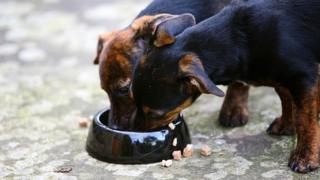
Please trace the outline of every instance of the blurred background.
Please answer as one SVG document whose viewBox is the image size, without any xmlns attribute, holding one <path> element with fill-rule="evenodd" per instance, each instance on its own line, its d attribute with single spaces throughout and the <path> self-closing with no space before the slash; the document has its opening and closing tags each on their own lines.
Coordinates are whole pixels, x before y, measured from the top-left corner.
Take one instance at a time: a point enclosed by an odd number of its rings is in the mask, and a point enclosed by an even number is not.
<svg viewBox="0 0 320 180">
<path fill-rule="evenodd" d="M 250 98 L 250 104 L 251 120 L 247 126 L 233 129 L 227 129 L 220 127 L 216 120 L 223 99 L 210 96 L 203 96 L 190 108 L 184 113 L 191 130 L 196 151 L 203 143 L 211 146 L 214 152 L 212 156 L 205 158 L 196 153 L 192 158 L 177 162 L 169 169 L 162 169 L 159 164 L 127 166 L 110 164 L 97 161 L 88 156 L 84 149 L 88 129 L 79 127 L 79 120 L 89 119 L 98 111 L 109 106 L 107 96 L 100 88 L 97 66 L 92 63 L 95 54 L 98 35 L 103 32 L 120 29 L 128 25 L 138 13 L 151 1 L 149 0 L 10 0 L 0 0 L 0 7 L 0 179 L 151 179 L 235 179 L 239 178 L 248 179 L 265 179 L 320 178 L 317 173 L 301 176 L 292 173 L 286 166 L 290 150 L 294 144 L 291 137 L 270 137 L 264 132 L 268 126 L 280 113 L 280 101 L 271 88 L 263 88 L 253 89 Z M 67 173 L 58 173 L 64 169 Z"/>
</svg>

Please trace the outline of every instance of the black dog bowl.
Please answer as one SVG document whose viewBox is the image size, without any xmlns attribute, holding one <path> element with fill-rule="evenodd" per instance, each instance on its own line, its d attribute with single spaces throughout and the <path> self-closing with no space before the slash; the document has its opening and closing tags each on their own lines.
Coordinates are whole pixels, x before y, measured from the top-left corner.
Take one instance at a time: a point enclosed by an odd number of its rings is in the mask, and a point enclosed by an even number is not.
<svg viewBox="0 0 320 180">
<path fill-rule="evenodd" d="M 129 164 L 140 164 L 157 162 L 172 158 L 172 152 L 176 150 L 182 151 L 185 146 L 191 143 L 191 140 L 187 126 L 181 114 L 173 123 L 176 129 L 172 130 L 167 126 L 154 131 L 142 132 L 125 131 L 112 129 L 107 126 L 109 110 L 105 110 L 96 114 L 96 115 L 90 128 L 86 144 L 86 150 L 91 156 L 99 160 L 112 163 Z M 177 138 L 177 145 L 173 147 L 172 143 L 174 138 Z"/>
</svg>

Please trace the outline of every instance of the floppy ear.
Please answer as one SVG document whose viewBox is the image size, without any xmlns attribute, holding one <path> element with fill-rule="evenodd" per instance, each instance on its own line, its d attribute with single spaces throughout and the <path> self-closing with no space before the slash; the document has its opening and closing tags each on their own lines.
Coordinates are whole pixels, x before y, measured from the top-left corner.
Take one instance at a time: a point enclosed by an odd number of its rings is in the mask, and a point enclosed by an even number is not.
<svg viewBox="0 0 320 180">
<path fill-rule="evenodd" d="M 196 87 L 201 93 L 217 95 L 216 96 L 222 97 L 225 95 L 223 91 L 218 88 L 210 79 L 206 73 L 203 67 L 201 62 L 196 56 L 192 55 L 185 55 L 179 62 L 179 74 L 183 77 L 187 77 L 192 85 Z"/>
<path fill-rule="evenodd" d="M 151 42 L 157 47 L 159 47 L 173 43 L 175 40 L 175 36 L 179 34 L 189 27 L 195 25 L 195 19 L 193 15 L 189 14 L 175 15 L 163 13 L 164 14 L 160 14 L 153 16 L 143 16 L 139 18 L 132 22 L 131 27 L 135 32 L 141 36 L 146 37 L 146 39 L 151 39 Z"/>
<path fill-rule="evenodd" d="M 100 35 L 99 35 L 97 48 L 96 57 L 94 59 L 93 63 L 97 65 L 98 63 L 99 65 L 99 59 L 101 52 L 103 48 L 103 44 L 108 41 L 111 37 L 113 33 L 111 32 L 107 32 L 105 33 L 104 33 Z"/>
<path fill-rule="evenodd" d="M 153 44 L 157 47 L 160 47 L 171 44 L 175 42 L 175 36 L 181 33 L 186 29 L 196 24 L 195 17 L 191 14 L 183 14 L 181 15 L 176 15 L 169 18 L 162 19 L 162 21 L 155 24 L 154 29 L 154 40 Z"/>
</svg>

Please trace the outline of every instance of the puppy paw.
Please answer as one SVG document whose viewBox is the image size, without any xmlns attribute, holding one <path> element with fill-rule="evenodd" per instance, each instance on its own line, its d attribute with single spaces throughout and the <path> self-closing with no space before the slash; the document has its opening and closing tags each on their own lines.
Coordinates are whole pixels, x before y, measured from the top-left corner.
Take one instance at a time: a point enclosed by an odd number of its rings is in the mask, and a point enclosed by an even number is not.
<svg viewBox="0 0 320 180">
<path fill-rule="evenodd" d="M 223 110 L 220 112 L 219 119 L 218 119 L 221 125 L 227 127 L 237 127 L 245 125 L 248 121 L 249 117 L 248 114 L 248 110 L 245 108 L 232 108 L 234 109 L 227 110 Z"/>
<path fill-rule="evenodd" d="M 270 124 L 267 130 L 267 133 L 271 135 L 284 135 L 289 136 L 294 135 L 295 132 L 293 127 L 292 126 L 292 125 L 287 122 L 282 122 L 286 120 L 284 120 L 280 117 L 278 117 Z"/>
<path fill-rule="evenodd" d="M 313 157 L 310 153 L 306 153 L 306 151 L 303 151 L 295 150 L 291 153 L 288 165 L 294 172 L 303 173 L 305 173 L 313 171 L 318 168 L 319 164 L 318 160 L 319 161 L 317 156 Z"/>
</svg>

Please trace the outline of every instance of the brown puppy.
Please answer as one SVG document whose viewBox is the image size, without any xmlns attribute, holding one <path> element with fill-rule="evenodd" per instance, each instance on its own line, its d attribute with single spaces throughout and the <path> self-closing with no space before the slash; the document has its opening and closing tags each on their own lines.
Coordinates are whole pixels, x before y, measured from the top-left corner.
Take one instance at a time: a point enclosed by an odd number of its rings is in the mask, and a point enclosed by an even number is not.
<svg viewBox="0 0 320 180">
<path fill-rule="evenodd" d="M 99 64 L 99 70 L 101 86 L 108 94 L 111 104 L 111 112 L 109 118 L 109 124 L 115 128 L 121 128 L 126 129 L 133 128 L 132 119 L 136 109 L 133 100 L 129 94 L 129 87 L 131 82 L 131 78 L 135 61 L 139 60 L 145 53 L 148 48 L 144 37 L 152 37 L 152 35 L 146 34 L 160 19 L 171 17 L 173 15 L 165 14 L 153 16 L 144 16 L 136 20 L 128 27 L 120 31 L 109 33 L 105 33 L 99 36 L 99 39 L 96 58 L 94 60 L 94 64 Z"/>
</svg>

